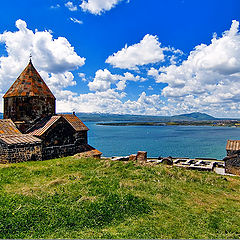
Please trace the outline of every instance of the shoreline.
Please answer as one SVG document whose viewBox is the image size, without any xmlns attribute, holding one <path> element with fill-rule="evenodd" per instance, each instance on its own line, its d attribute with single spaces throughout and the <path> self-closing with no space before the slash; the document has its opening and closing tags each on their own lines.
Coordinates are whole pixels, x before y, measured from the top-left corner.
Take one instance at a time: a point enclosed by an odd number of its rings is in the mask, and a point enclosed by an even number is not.
<svg viewBox="0 0 240 240">
<path fill-rule="evenodd" d="M 96 125 L 105 126 L 203 126 L 222 127 L 240 127 L 240 122 L 235 122 L 210 121 L 187 121 L 174 121 L 170 122 L 106 122 L 96 123 Z"/>
</svg>

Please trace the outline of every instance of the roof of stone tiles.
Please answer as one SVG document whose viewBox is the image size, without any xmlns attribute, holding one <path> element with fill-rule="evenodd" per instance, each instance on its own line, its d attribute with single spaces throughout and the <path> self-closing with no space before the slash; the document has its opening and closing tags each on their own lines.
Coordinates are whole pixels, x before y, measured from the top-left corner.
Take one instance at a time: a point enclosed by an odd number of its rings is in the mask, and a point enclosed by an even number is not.
<svg viewBox="0 0 240 240">
<path fill-rule="evenodd" d="M 73 114 L 60 114 L 53 116 L 44 118 L 35 124 L 28 132 L 29 135 L 40 136 L 44 134 L 51 126 L 61 118 L 64 118 L 72 127 L 75 131 L 85 131 L 89 130 L 86 126 L 78 117 Z"/>
<path fill-rule="evenodd" d="M 87 131 L 89 130 L 87 126 L 74 114 L 58 114 L 58 116 L 61 116 L 67 120 L 73 128 L 77 131 Z"/>
<path fill-rule="evenodd" d="M 41 96 L 53 98 L 55 99 L 54 95 L 52 93 L 46 84 L 37 71 L 33 65 L 31 60 L 30 59 L 29 63 L 20 75 L 5 94 L 3 98 L 19 96 Z"/>
<path fill-rule="evenodd" d="M 30 144 L 33 143 L 33 144 L 37 143 L 41 143 L 41 140 L 36 137 L 26 134 L 19 134 L 17 135 L 0 135 L 0 140 L 8 145 L 21 144 L 28 144 L 26 143 Z"/>
<path fill-rule="evenodd" d="M 22 133 L 17 129 L 17 127 L 16 126 L 11 119 L 1 119 L 0 122 L 0 135 L 18 135 Z"/>
<path fill-rule="evenodd" d="M 229 140 L 227 141 L 226 150 L 230 150 L 235 151 L 240 150 L 240 140 Z"/>
<path fill-rule="evenodd" d="M 44 134 L 51 126 L 61 118 L 61 116 L 51 116 L 53 117 L 48 117 L 44 118 L 33 126 L 29 131 L 28 133 L 29 135 L 40 136 Z"/>
</svg>

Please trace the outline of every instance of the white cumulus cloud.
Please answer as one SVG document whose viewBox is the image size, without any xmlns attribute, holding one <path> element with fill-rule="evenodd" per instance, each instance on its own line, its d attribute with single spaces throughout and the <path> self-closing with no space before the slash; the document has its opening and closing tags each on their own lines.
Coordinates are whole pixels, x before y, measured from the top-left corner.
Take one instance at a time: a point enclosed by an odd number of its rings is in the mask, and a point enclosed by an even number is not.
<svg viewBox="0 0 240 240">
<path fill-rule="evenodd" d="M 3 93 L 8 89 L 28 63 L 30 52 L 32 55 L 34 64 L 52 90 L 70 86 L 75 85 L 76 83 L 71 72 L 81 66 L 85 64 L 85 58 L 79 56 L 66 38 L 63 37 L 53 38 L 51 31 L 39 31 L 37 30 L 33 31 L 27 28 L 27 23 L 20 19 L 16 21 L 17 32 L 6 31 L 0 35 L 0 42 L 5 45 L 7 56 L 0 56 L 0 92 Z"/>
<path fill-rule="evenodd" d="M 86 80 L 87 82 L 86 75 L 85 73 L 78 73 L 78 75 L 81 79 L 81 80 L 85 82 Z"/>
<path fill-rule="evenodd" d="M 83 11 L 87 11 L 93 14 L 97 15 L 101 15 L 103 12 L 111 10 L 114 7 L 120 2 L 123 0 L 83 0 L 80 6 L 81 7 Z"/>
<path fill-rule="evenodd" d="M 114 74 L 112 74 L 109 70 L 105 69 L 103 70 L 99 69 L 95 74 L 95 77 L 93 81 L 88 84 L 90 90 L 93 91 L 97 91 L 102 92 L 107 90 L 110 89 L 112 84 L 116 84 L 117 88 L 117 90 L 124 90 L 126 86 L 126 82 L 129 81 L 144 81 L 145 79 L 137 75 L 138 76 L 135 76 L 131 73 L 127 72 L 122 75 Z"/>
<path fill-rule="evenodd" d="M 112 65 L 112 66 L 116 68 L 127 69 L 137 70 L 139 65 L 140 66 L 152 63 L 156 63 L 164 60 L 164 55 L 163 50 L 166 50 L 160 46 L 161 44 L 158 40 L 157 36 L 155 36 L 147 34 L 144 37 L 139 43 L 129 46 L 126 45 L 125 47 L 116 53 L 115 53 L 107 58 L 106 63 L 108 63 Z"/>
<path fill-rule="evenodd" d="M 163 82 L 169 85 L 163 89 L 162 94 L 167 98 L 171 99 L 177 103 L 179 108 L 190 111 L 193 110 L 202 110 L 206 109 L 210 112 L 216 113 L 219 116 L 229 114 L 240 114 L 240 108 L 236 104 L 236 102 L 239 106 L 240 96 L 240 44 L 239 21 L 233 20 L 230 30 L 224 32 L 221 37 L 218 38 L 215 33 L 209 45 L 203 44 L 196 46 L 194 50 L 190 52 L 188 58 L 179 65 L 173 64 L 167 67 L 162 67 L 159 69 L 150 68 L 148 74 L 154 77 L 158 83 Z M 233 111 L 232 106 L 235 106 Z"/>
<path fill-rule="evenodd" d="M 147 96 L 145 92 L 142 92 L 137 100 L 133 101 L 129 100 L 123 102 L 123 98 L 127 96 L 124 92 L 120 93 L 113 89 L 109 89 L 103 92 L 98 92 L 85 94 L 81 94 L 77 96 L 68 91 L 64 92 L 61 92 L 62 98 L 57 98 L 57 111 L 60 112 L 68 111 L 69 112 L 73 111 L 80 112 L 100 112 L 104 113 L 125 114 L 136 114 L 159 115 L 165 115 L 169 114 L 169 109 L 161 99 L 161 95 L 153 95 Z"/>
<path fill-rule="evenodd" d="M 67 7 L 70 11 L 75 12 L 73 11 L 77 11 L 77 6 L 74 5 L 72 1 L 71 3 L 70 1 L 66 3 L 65 2 L 65 7 Z"/>
<path fill-rule="evenodd" d="M 77 11 L 77 6 L 74 5 L 73 2 L 69 1 L 66 3 L 65 2 L 65 7 L 66 7 L 71 11 Z"/>
</svg>

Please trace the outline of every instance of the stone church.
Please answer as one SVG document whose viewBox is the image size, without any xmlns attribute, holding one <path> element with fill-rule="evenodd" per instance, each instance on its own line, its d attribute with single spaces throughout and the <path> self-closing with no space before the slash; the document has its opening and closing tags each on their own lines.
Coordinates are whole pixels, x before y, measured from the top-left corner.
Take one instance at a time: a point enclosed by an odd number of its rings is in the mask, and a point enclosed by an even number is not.
<svg viewBox="0 0 240 240">
<path fill-rule="evenodd" d="M 4 119 L 0 120 L 0 163 L 7 163 L 36 160 L 42 160 L 72 155 L 85 152 L 87 156 L 101 157 L 101 152 L 88 145 L 87 133 L 89 129 L 75 114 L 56 114 L 56 99 L 33 65 L 31 59 L 24 70 L 5 94 L 4 97 Z"/>
</svg>

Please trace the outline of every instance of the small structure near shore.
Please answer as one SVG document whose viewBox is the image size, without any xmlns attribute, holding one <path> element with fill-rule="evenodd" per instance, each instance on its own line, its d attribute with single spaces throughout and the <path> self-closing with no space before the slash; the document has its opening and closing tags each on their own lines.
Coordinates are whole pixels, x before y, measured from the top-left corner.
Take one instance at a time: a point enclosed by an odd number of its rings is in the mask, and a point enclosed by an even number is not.
<svg viewBox="0 0 240 240">
<path fill-rule="evenodd" d="M 4 96 L 4 119 L 0 120 L 0 163 L 10 163 L 34 160 L 42 160 L 67 156 L 89 151 L 95 152 L 99 157 L 102 153 L 88 145 L 87 133 L 89 129 L 75 114 L 56 114 L 56 99 L 33 65 L 31 59 L 24 70 L 9 89 Z"/>
<path fill-rule="evenodd" d="M 144 162 L 147 161 L 147 152 L 145 151 L 138 151 L 136 158 L 136 160 L 140 162 Z"/>
<path fill-rule="evenodd" d="M 240 175 L 240 140 L 228 140 L 227 143 L 226 147 L 227 155 L 223 160 L 224 160 L 225 164 L 226 173 L 228 173 L 236 175 Z"/>
</svg>

